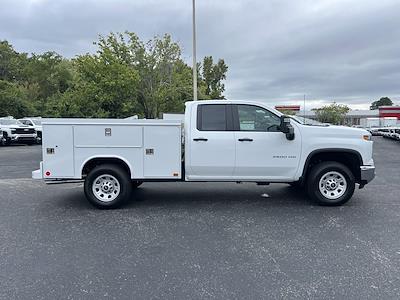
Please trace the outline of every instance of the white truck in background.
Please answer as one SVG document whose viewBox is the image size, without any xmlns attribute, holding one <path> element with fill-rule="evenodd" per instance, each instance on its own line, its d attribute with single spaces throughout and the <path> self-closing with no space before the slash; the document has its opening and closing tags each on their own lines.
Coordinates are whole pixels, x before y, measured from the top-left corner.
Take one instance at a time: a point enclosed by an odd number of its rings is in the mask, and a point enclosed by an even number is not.
<svg viewBox="0 0 400 300">
<path fill-rule="evenodd" d="M 42 140 L 42 124 L 41 126 L 42 118 L 40 117 L 25 117 L 19 120 L 22 124 L 34 127 L 37 135 L 37 143 L 39 143 L 40 144 Z"/>
<path fill-rule="evenodd" d="M 37 135 L 36 131 L 33 126 L 29 126 L 23 124 L 17 120 L 11 117 L 4 117 L 0 119 L 0 128 L 2 132 L 2 137 L 0 140 L 2 145 L 9 145 L 13 143 L 18 143 L 31 145 L 36 143 Z"/>
<path fill-rule="evenodd" d="M 260 184 L 285 183 L 305 188 L 312 199 L 322 205 L 341 205 L 352 197 L 356 184 L 362 187 L 375 177 L 375 169 L 372 154 L 371 134 L 364 130 L 323 124 L 304 124 L 302 118 L 291 119 L 261 103 L 248 101 L 209 100 L 187 102 L 183 122 L 178 120 L 118 120 L 96 119 L 56 119 L 43 121 L 43 160 L 40 164 L 40 169 L 32 172 L 32 177 L 50 182 L 60 182 L 83 179 L 86 197 L 92 204 L 100 208 L 117 207 L 130 198 L 132 190 L 145 181 L 238 182 L 255 182 Z"/>
</svg>

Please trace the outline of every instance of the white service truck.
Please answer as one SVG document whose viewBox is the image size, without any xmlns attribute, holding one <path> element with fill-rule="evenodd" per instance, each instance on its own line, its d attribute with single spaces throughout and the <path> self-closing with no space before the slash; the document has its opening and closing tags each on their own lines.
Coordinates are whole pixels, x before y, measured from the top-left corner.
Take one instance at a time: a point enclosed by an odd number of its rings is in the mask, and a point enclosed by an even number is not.
<svg viewBox="0 0 400 300">
<path fill-rule="evenodd" d="M 209 100 L 187 102 L 183 122 L 179 120 L 56 119 L 43 121 L 43 160 L 40 164 L 40 169 L 32 172 L 33 179 L 43 179 L 47 182 L 58 181 L 84 180 L 84 189 L 87 199 L 98 208 L 110 208 L 118 206 L 131 197 L 131 191 L 145 181 L 254 182 L 259 184 L 286 183 L 305 188 L 311 198 L 321 205 L 341 205 L 352 197 L 356 184 L 362 187 L 375 177 L 375 169 L 372 154 L 373 143 L 370 134 L 366 130 L 323 124 L 308 125 L 304 118 L 289 118 L 261 103 L 248 101 Z"/>
</svg>

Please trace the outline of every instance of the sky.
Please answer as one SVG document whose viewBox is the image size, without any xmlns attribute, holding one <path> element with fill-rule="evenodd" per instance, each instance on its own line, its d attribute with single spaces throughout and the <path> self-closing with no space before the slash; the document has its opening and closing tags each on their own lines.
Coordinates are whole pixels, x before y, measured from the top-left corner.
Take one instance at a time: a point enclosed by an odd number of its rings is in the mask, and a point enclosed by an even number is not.
<svg viewBox="0 0 400 300">
<path fill-rule="evenodd" d="M 387 95 L 396 103 L 400 104 L 400 0 L 197 0 L 197 44 L 198 60 L 207 55 L 212 55 L 215 59 L 223 58 L 229 67 L 227 75 L 225 96 L 229 99 L 235 99 L 264 101 L 271 105 L 294 104 L 303 105 L 303 95 L 306 95 L 306 109 L 334 102 L 346 104 L 355 109 L 367 109 L 371 102 Z M 182 47 L 184 60 L 191 64 L 192 42 L 192 0 L 0 0 L 0 40 L 8 40 L 18 52 L 39 53 L 51 50 L 70 58 L 79 54 L 92 53 L 97 50 L 93 44 L 99 36 L 113 32 L 134 31 L 144 40 L 169 32 Z"/>
</svg>

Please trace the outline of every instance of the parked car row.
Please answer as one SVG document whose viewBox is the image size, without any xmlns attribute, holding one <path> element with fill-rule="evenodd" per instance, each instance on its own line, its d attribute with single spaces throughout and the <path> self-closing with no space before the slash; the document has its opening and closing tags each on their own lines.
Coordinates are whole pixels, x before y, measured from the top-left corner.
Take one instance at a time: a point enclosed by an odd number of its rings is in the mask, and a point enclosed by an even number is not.
<svg viewBox="0 0 400 300">
<path fill-rule="evenodd" d="M 0 119 L 0 145 L 4 146 L 9 145 L 15 143 L 32 145 L 33 144 L 41 143 L 42 137 L 42 131 L 41 122 L 40 118 L 24 118 L 18 120 L 12 117 L 4 117 Z"/>
<path fill-rule="evenodd" d="M 386 127 L 388 128 L 383 128 L 375 129 L 371 131 L 372 135 L 381 136 L 385 138 L 388 138 L 396 140 L 400 140 L 400 127 Z"/>
</svg>

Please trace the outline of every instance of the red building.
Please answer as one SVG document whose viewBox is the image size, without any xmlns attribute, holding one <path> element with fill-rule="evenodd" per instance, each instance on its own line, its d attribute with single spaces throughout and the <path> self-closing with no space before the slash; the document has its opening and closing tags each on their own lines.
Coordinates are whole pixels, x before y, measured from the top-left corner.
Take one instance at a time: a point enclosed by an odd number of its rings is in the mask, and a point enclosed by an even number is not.
<svg viewBox="0 0 400 300">
<path fill-rule="evenodd" d="M 275 109 L 279 111 L 288 111 L 299 112 L 300 110 L 300 105 L 278 105 L 280 106 L 275 106 Z"/>
<path fill-rule="evenodd" d="M 379 109 L 379 117 L 397 117 L 398 120 L 400 120 L 400 106 L 380 106 Z"/>
</svg>

